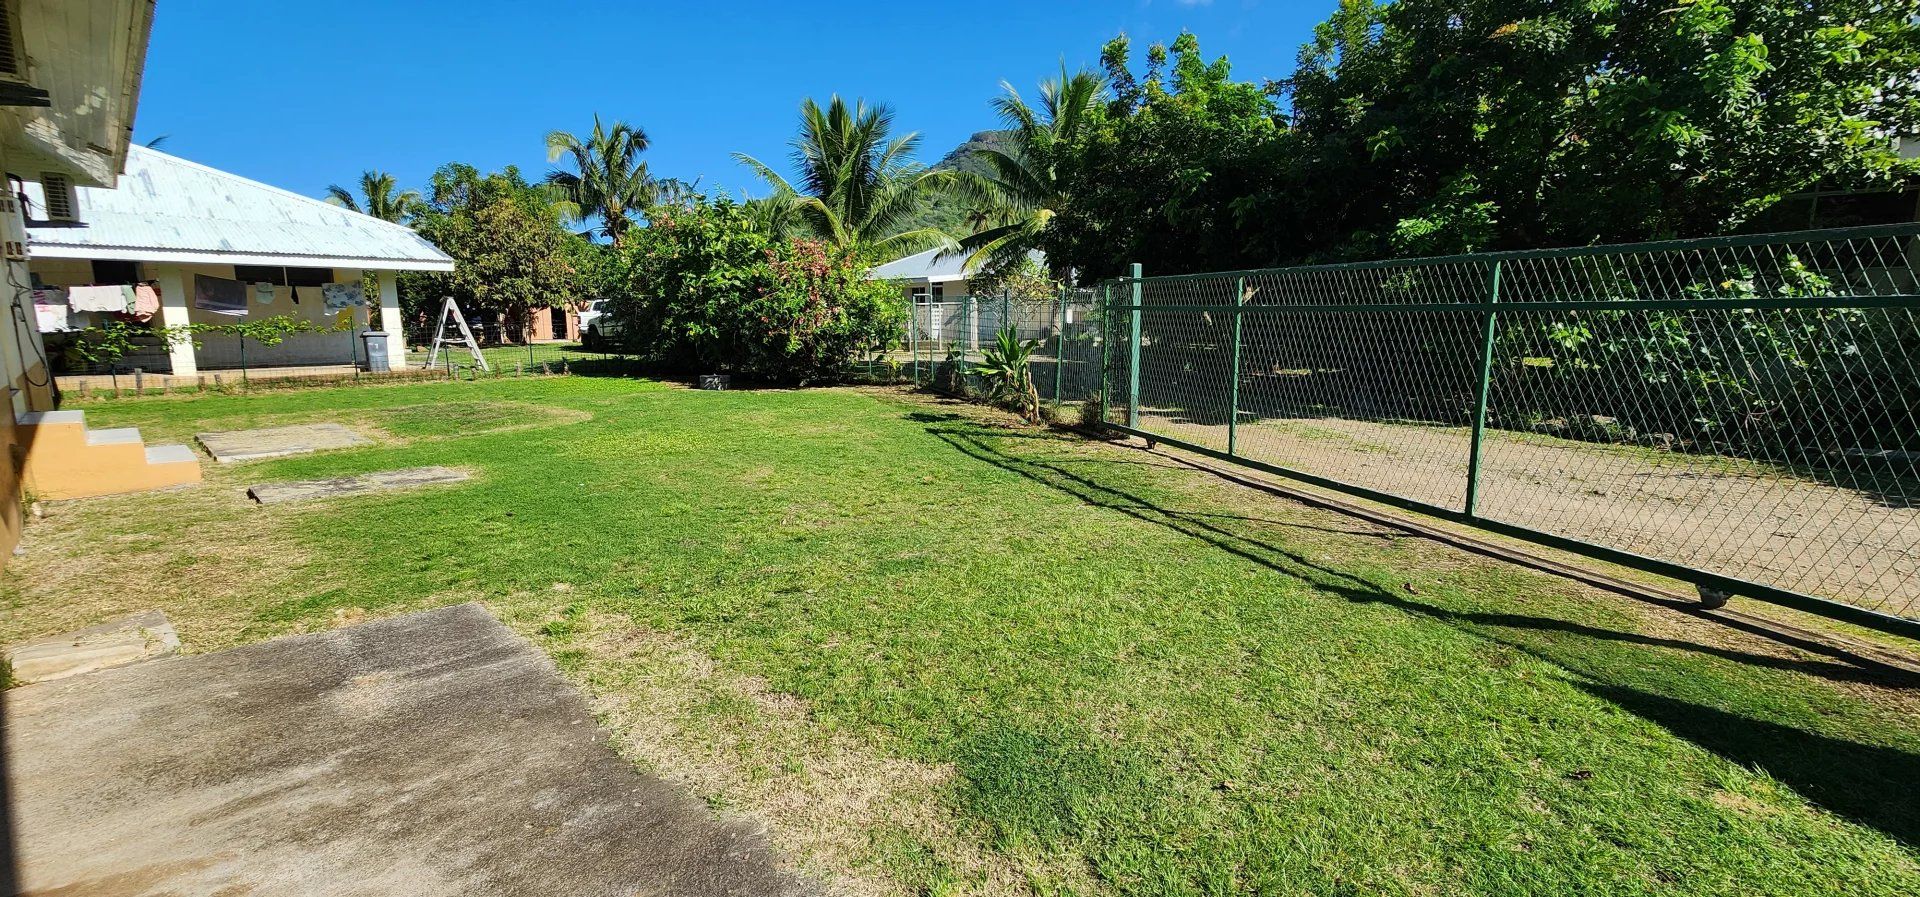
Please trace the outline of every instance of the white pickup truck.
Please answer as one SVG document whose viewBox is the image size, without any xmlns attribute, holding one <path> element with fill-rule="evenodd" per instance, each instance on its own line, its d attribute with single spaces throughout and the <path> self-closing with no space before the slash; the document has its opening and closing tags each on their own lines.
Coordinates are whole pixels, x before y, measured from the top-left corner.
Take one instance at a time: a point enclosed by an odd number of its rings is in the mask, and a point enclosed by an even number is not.
<svg viewBox="0 0 1920 897">
<path fill-rule="evenodd" d="M 618 342 L 621 327 L 618 321 L 608 314 L 608 300 L 592 300 L 579 314 L 579 322 L 583 348 L 592 351 L 603 350 Z"/>
</svg>

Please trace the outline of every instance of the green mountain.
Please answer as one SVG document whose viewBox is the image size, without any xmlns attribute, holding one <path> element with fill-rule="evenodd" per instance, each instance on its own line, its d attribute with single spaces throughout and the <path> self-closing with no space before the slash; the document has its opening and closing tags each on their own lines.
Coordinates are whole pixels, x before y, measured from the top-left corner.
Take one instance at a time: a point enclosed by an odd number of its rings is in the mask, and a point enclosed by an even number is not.
<svg viewBox="0 0 1920 897">
<path fill-rule="evenodd" d="M 1012 138 L 1010 131 L 988 130 L 975 133 L 940 159 L 933 167 L 938 169 L 986 174 L 986 169 L 973 154 L 978 149 L 1006 147 Z M 966 201 L 951 195 L 939 195 L 913 219 L 913 227 L 937 227 L 958 238 L 968 234 Z"/>
</svg>

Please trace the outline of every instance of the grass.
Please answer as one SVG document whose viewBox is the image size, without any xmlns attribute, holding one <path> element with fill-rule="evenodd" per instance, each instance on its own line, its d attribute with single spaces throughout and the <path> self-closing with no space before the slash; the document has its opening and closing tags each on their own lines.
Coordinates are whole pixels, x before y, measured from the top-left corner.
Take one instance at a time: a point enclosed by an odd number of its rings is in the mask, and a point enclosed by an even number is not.
<svg viewBox="0 0 1920 897">
<path fill-rule="evenodd" d="M 1920 890 L 1920 709 L 1914 684 L 1241 489 L 1147 455 L 1032 429 L 968 406 L 865 390 L 702 392 L 576 376 L 102 403 L 88 410 L 91 426 L 140 426 L 152 443 L 238 422 L 339 421 L 389 436 L 377 447 L 209 469 L 202 488 L 54 505 L 5 575 L 7 640 L 48 634 L 150 606 L 166 610 L 193 651 L 457 601 L 480 600 L 545 650 L 588 692 L 629 757 L 700 792 L 719 812 L 757 817 L 805 868 L 852 894 L 1910 894 Z M 431 464 L 475 469 L 468 484 L 304 506 L 250 507 L 244 484 Z"/>
</svg>

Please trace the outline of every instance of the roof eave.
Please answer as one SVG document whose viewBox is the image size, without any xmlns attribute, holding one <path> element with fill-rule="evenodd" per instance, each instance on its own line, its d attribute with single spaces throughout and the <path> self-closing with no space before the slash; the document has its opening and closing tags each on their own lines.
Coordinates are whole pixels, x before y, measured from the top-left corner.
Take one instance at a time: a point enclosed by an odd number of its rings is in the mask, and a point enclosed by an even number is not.
<svg viewBox="0 0 1920 897">
<path fill-rule="evenodd" d="M 257 253 L 187 251 L 132 247 L 108 247 L 49 244 L 35 241 L 29 246 L 32 258 L 129 261 L 170 264 L 254 265 L 315 268 L 338 268 L 389 271 L 451 272 L 456 268 L 453 260 L 360 258 Z"/>
</svg>

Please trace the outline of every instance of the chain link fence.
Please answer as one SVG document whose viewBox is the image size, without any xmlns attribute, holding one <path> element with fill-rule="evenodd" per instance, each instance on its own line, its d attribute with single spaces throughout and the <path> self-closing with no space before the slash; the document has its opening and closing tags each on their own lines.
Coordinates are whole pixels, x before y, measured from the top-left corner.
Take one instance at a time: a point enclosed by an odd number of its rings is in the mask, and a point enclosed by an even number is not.
<svg viewBox="0 0 1920 897">
<path fill-rule="evenodd" d="M 1920 633 L 1920 296 L 1920 224 L 1835 231 L 1163 277 L 1131 277 L 1101 285 L 1104 420 L 1121 431 L 1692 582 L 1711 603 L 1736 593 L 1908 635 Z"/>
<path fill-rule="evenodd" d="M 1010 326 L 1016 339 L 1034 344 L 1029 363 L 1034 384 L 1044 402 L 1067 406 L 1098 401 L 1103 359 L 1101 351 L 1106 329 L 1100 324 L 1103 308 L 1094 289 L 1066 289 L 1051 297 L 1017 297 L 1008 293 L 991 296 L 964 296 L 913 304 L 900 349 L 884 354 L 883 360 L 897 377 L 957 395 L 970 395 L 982 387 L 972 369 L 983 361 L 1002 331 Z"/>
</svg>

